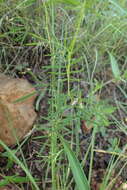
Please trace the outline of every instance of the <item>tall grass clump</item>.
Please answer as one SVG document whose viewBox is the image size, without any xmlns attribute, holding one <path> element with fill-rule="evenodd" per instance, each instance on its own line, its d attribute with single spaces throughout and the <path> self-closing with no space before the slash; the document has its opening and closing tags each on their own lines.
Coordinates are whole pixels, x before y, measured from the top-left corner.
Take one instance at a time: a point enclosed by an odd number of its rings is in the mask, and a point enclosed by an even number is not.
<svg viewBox="0 0 127 190">
<path fill-rule="evenodd" d="M 126 27 L 126 18 L 127 14 L 125 1 L 116 2 L 111 0 L 107 1 L 89 0 L 90 1 L 80 0 L 58 0 L 36 1 L 32 0 L 16 1 L 6 1 L 2 0 L 0 8 L 0 68 L 2 72 L 17 77 L 17 70 L 25 72 L 30 75 L 37 86 L 46 86 L 47 99 L 47 116 L 40 115 L 39 121 L 36 125 L 36 130 L 44 133 L 44 135 L 40 135 L 32 140 L 36 142 L 41 142 L 41 147 L 37 154 L 37 160 L 41 158 L 40 165 L 43 171 L 43 182 L 36 180 L 30 173 L 29 168 L 25 169 L 21 160 L 17 157 L 3 144 L 5 148 L 17 163 L 25 172 L 31 183 L 31 187 L 47 189 L 49 186 L 54 190 L 74 190 L 72 189 L 88 190 L 93 188 L 94 168 L 97 153 L 105 154 L 110 156 L 109 164 L 107 164 L 107 169 L 103 168 L 105 170 L 105 174 L 102 178 L 100 189 L 103 190 L 114 185 L 122 172 L 123 167 L 113 182 L 112 180 L 115 170 L 121 162 L 126 165 L 126 160 L 122 156 L 126 153 L 126 148 L 122 151 L 117 152 L 113 146 L 112 151 L 99 149 L 101 143 L 97 142 L 97 138 L 100 133 L 101 138 L 108 139 L 109 131 L 113 132 L 113 129 L 117 131 L 122 132 L 126 135 L 125 124 L 122 114 L 126 115 L 126 97 L 127 63 L 126 50 L 127 52 L 126 38 L 127 34 Z M 42 99 L 46 98 L 41 94 L 37 100 L 36 107 L 38 111 Z M 85 144 L 83 149 L 81 138 L 85 137 Z M 116 94 L 116 88 L 122 98 L 121 101 Z M 82 120 L 86 125 L 84 131 L 82 129 Z M 39 67 L 39 72 L 35 73 L 37 64 Z M 46 65 L 44 59 L 48 58 Z M 42 55 L 45 48 L 45 56 Z M 115 143 L 118 149 L 119 144 Z M 34 68 L 32 72 L 29 69 Z M 25 159 L 25 152 L 23 156 Z"/>
</svg>

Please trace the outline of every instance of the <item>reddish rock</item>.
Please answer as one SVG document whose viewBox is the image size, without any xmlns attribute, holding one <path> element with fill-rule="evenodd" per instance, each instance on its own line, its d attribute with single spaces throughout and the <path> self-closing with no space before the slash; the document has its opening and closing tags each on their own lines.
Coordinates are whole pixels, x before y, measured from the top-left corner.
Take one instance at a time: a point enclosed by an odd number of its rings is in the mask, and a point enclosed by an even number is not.
<svg viewBox="0 0 127 190">
<path fill-rule="evenodd" d="M 9 185 L 9 186 L 0 187 L 0 190 L 19 190 L 19 188 L 17 188 L 17 187 L 13 185 Z M 21 189 L 20 188 L 20 190 L 21 190 Z"/>
<path fill-rule="evenodd" d="M 30 128 L 31 129 L 36 117 L 36 114 L 34 110 L 34 106 L 33 106 L 36 96 L 36 92 L 32 85 L 26 80 L 24 79 L 14 79 L 9 77 L 2 74 L 0 74 L 0 138 L 3 142 L 9 146 L 17 143 L 17 139 L 20 140 L 29 132 Z M 29 96 L 31 94 L 35 94 L 27 98 L 23 98 L 25 99 L 21 101 L 17 101 L 17 99 L 19 99 L 23 97 Z M 2 150 L 2 147 L 0 147 L 0 150 Z"/>
<path fill-rule="evenodd" d="M 7 187 L 0 187 L 0 190 L 11 190 Z"/>
</svg>

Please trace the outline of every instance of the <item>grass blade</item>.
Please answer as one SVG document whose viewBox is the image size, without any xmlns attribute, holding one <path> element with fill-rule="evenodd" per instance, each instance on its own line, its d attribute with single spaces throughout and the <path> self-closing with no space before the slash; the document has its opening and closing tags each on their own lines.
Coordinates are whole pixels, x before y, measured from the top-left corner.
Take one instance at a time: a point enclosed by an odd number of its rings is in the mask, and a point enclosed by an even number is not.
<svg viewBox="0 0 127 190">
<path fill-rule="evenodd" d="M 22 102 L 37 94 L 36 90 L 35 92 L 34 90 L 33 92 L 23 96 L 19 98 L 12 102 L 13 103 L 17 103 Z"/>
<path fill-rule="evenodd" d="M 55 3 L 61 3 L 69 5 L 76 6 L 80 5 L 80 1 L 74 0 L 54 0 Z"/>
<path fill-rule="evenodd" d="M 0 182 L 0 187 L 2 187 L 11 183 L 25 183 L 29 182 L 29 179 L 27 177 L 23 177 L 19 176 L 21 177 L 15 176 L 5 176 L 4 179 L 3 178 Z"/>
<path fill-rule="evenodd" d="M 118 2 L 114 0 L 109 0 L 109 1 L 113 6 L 114 4 L 114 8 L 115 7 L 120 11 L 121 15 L 127 15 L 127 11 L 123 8 L 119 5 L 121 4 L 118 4 Z"/>
<path fill-rule="evenodd" d="M 70 148 L 67 142 L 62 138 L 61 139 L 62 143 L 64 147 L 65 152 L 68 158 L 72 172 L 76 183 L 78 189 L 81 190 L 90 190 L 90 185 L 89 187 L 88 181 L 79 162 L 74 153 Z"/>
<path fill-rule="evenodd" d="M 112 70 L 112 72 L 116 80 L 119 80 L 121 75 L 120 72 L 117 61 L 114 56 L 110 53 L 109 54 L 110 62 Z"/>
<path fill-rule="evenodd" d="M 33 185 L 36 189 L 36 190 L 40 190 L 36 182 L 35 181 L 34 177 L 31 175 L 30 171 L 28 171 L 28 170 L 24 165 L 17 157 L 4 143 L 0 140 L 0 145 L 2 145 L 7 152 L 8 150 L 8 152 L 14 160 L 22 169 L 26 174 L 26 175 L 29 180 Z"/>
</svg>

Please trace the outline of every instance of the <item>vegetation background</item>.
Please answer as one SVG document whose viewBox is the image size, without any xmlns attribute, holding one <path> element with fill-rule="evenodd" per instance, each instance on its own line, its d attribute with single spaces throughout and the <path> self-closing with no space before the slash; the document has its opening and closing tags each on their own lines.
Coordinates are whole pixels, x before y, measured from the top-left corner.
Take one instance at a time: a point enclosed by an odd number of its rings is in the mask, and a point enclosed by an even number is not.
<svg viewBox="0 0 127 190">
<path fill-rule="evenodd" d="M 7 151 L 0 154 L 0 187 L 6 186 L 20 190 L 83 190 L 87 189 L 98 190 L 127 189 L 127 157 L 126 153 L 127 145 L 127 72 L 127 0 L 23 0 L 0 0 L 0 68 L 1 72 L 14 77 L 26 78 L 30 82 L 38 89 L 38 97 L 35 103 L 35 109 L 39 115 L 31 135 L 29 135 L 17 146 L 12 149 L 7 147 L 1 140 L 0 143 Z"/>
</svg>

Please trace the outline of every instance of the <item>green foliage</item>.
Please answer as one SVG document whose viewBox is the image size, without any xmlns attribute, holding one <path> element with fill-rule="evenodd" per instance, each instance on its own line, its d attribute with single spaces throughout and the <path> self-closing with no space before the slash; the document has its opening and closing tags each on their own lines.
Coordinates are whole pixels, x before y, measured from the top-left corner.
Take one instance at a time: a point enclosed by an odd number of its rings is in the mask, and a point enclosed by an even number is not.
<svg viewBox="0 0 127 190">
<path fill-rule="evenodd" d="M 112 138 L 108 139 L 108 140 L 110 144 L 110 148 L 109 146 L 108 151 L 113 152 L 120 153 L 121 151 L 121 149 L 119 147 L 119 142 L 118 138 L 114 137 L 116 138 Z"/>
<path fill-rule="evenodd" d="M 120 80 L 121 75 L 120 72 L 117 61 L 116 60 L 114 56 L 110 53 L 109 52 L 110 62 L 111 66 L 114 77 L 116 80 Z"/>
<path fill-rule="evenodd" d="M 79 111 L 81 115 L 80 117 L 84 120 L 87 121 L 88 126 L 97 126 L 99 131 L 101 130 L 102 131 L 101 127 L 102 128 L 108 126 L 109 126 L 110 122 L 109 123 L 109 118 L 113 113 L 116 109 L 117 108 L 113 106 L 108 103 L 108 101 L 101 100 L 100 101 L 96 95 L 94 95 L 90 96 L 91 97 L 85 99 L 84 102 L 87 105 L 80 107 L 82 108 L 78 107 L 80 108 Z"/>
<path fill-rule="evenodd" d="M 9 185 L 11 183 L 19 183 L 17 184 L 21 183 L 25 183 L 29 182 L 29 179 L 26 177 L 15 176 L 17 175 L 13 176 L 4 176 L 2 180 L 0 182 L 0 187 L 2 187 L 6 185 Z"/>
<path fill-rule="evenodd" d="M 55 4 L 56 3 L 61 3 L 69 5 L 71 5 L 75 6 L 80 5 L 80 1 L 78 0 L 53 0 Z"/>
<path fill-rule="evenodd" d="M 123 8 L 120 4 L 120 3 L 114 0 L 109 0 L 110 3 L 114 6 L 115 6 L 115 7 L 119 12 L 121 15 L 127 15 L 127 13 L 126 9 Z"/>
<path fill-rule="evenodd" d="M 62 143 L 64 147 L 65 152 L 68 158 L 71 169 L 76 183 L 77 187 L 78 190 L 90 190 L 90 185 L 89 187 L 88 181 L 79 162 L 74 153 L 70 148 L 67 142 L 62 138 L 61 139 Z"/>
<path fill-rule="evenodd" d="M 13 157 L 11 156 L 12 155 L 7 152 L 3 152 L 5 153 L 2 153 L 2 157 L 6 157 L 8 159 L 7 162 L 6 169 L 8 169 L 12 168 L 12 167 L 14 163 Z M 15 154 L 17 152 L 14 150 L 11 151 Z"/>
<path fill-rule="evenodd" d="M 21 167 L 26 174 L 27 178 L 28 176 L 29 181 L 31 181 L 31 182 L 34 186 L 36 189 L 37 190 L 39 190 L 39 188 L 36 182 L 35 181 L 35 180 L 29 171 L 26 167 L 25 165 L 24 167 L 24 165 L 17 157 L 14 153 L 15 152 L 12 152 L 0 139 L 0 144 L 7 152 L 8 150 L 8 154 L 10 154 L 9 158 L 10 156 L 14 161 L 15 162 Z"/>
<path fill-rule="evenodd" d="M 110 126 L 109 118 L 115 121 L 114 126 L 126 134 L 126 128 L 122 120 L 121 115 L 126 115 L 126 102 L 124 102 L 127 96 L 126 92 L 127 90 L 126 84 L 127 76 L 126 40 L 127 32 L 126 16 L 127 14 L 125 1 L 105 0 L 91 0 L 87 1 L 81 0 L 48 0 L 40 1 L 30 0 L 16 1 L 12 0 L 10 1 L 0 0 L 0 67 L 1 71 L 18 78 L 16 71 L 20 72 L 25 71 L 26 77 L 30 78 L 38 86 L 44 83 L 46 75 L 46 97 L 48 100 L 43 112 L 43 102 L 41 105 L 41 101 L 45 96 L 45 90 L 37 92 L 39 95 L 35 103 L 36 112 L 40 110 L 40 105 L 42 106 L 37 125 L 37 130 L 43 134 L 30 139 L 36 144 L 41 143 L 40 150 L 37 154 L 37 160 L 41 157 L 40 166 L 44 173 L 43 185 L 46 190 L 46 184 L 50 181 L 52 190 L 60 189 L 65 190 L 72 189 L 72 183 L 76 184 L 79 190 L 90 189 L 90 184 L 92 177 L 92 171 L 94 160 L 94 145 L 96 141 L 96 133 L 100 132 L 105 139 L 107 136 L 107 131 Z M 26 174 L 27 178 L 35 188 L 39 190 L 35 179 L 31 174 L 30 170 L 16 154 L 5 146 L 2 141 L 0 144 L 8 151 L 2 155 L 7 158 L 7 162 L 6 169 L 11 169 L 15 161 L 19 165 Z M 80 140 L 81 132 L 81 120 L 85 121 L 87 126 L 93 129 L 89 135 L 91 140 L 88 149 L 84 159 L 81 156 L 81 144 Z M 102 190 L 109 184 L 111 173 L 118 164 L 114 164 L 115 155 L 109 163 L 104 181 L 102 183 Z M 25 179 L 18 176 L 8 176 L 1 181 L 4 186 L 10 182 L 14 183 L 25 182 Z M 116 138 L 109 140 L 111 154 L 114 152 L 120 153 L 119 146 L 119 142 Z M 85 175 L 83 169 L 90 153 L 90 160 L 88 176 L 88 181 Z M 35 92 L 16 100 L 13 103 L 24 101 L 31 96 L 35 95 Z M 113 82 L 114 88 L 119 90 L 117 97 L 110 91 Z M 72 151 L 68 143 L 77 147 Z M 113 78 L 108 71 L 111 67 Z M 62 138 L 59 140 L 60 135 L 68 140 L 67 142 Z M 61 153 L 63 146 L 66 156 Z M 34 71 L 28 71 L 27 68 L 32 68 Z M 117 121 L 116 114 L 121 120 Z M 67 155 L 69 163 L 65 160 Z M 77 158 L 82 159 L 81 164 Z M 37 50 L 33 57 L 34 49 Z M 114 120 L 112 117 L 116 111 Z M 105 90 L 110 93 L 104 94 Z M 22 47 L 25 51 L 20 51 Z M 46 58 L 50 57 L 50 61 Z M 70 177 L 73 173 L 73 178 Z M 24 151 L 24 158 L 26 153 Z"/>
</svg>

